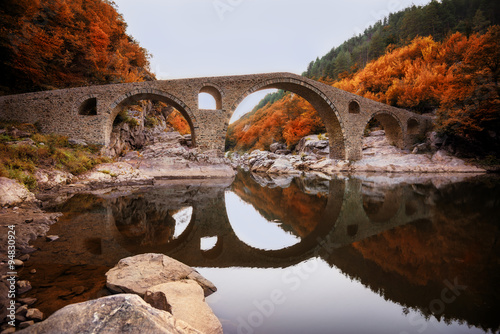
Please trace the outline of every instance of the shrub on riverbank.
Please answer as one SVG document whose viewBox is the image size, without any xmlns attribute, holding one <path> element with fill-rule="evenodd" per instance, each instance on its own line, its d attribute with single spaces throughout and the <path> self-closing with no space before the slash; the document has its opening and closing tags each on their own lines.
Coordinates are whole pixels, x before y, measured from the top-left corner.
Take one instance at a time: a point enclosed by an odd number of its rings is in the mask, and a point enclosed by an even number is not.
<svg viewBox="0 0 500 334">
<path fill-rule="evenodd" d="M 77 175 L 89 170 L 98 163 L 110 162 L 108 158 L 102 157 L 99 153 L 100 147 L 96 145 L 89 145 L 85 146 L 76 144 L 71 144 L 67 137 L 53 134 L 47 135 L 40 134 L 32 124 L 24 124 L 0 123 L 0 176 L 8 177 L 17 180 L 25 185 L 30 189 L 37 189 L 37 182 L 34 174 L 38 168 L 51 169 L 56 169 Z"/>
</svg>

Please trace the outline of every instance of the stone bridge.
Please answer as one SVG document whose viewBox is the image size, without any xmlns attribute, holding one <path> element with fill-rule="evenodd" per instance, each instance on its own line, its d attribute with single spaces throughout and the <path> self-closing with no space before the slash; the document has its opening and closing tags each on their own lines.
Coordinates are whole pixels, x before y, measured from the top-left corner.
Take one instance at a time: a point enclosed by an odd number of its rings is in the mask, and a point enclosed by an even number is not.
<svg viewBox="0 0 500 334">
<path fill-rule="evenodd" d="M 144 100 L 162 101 L 174 107 L 181 112 L 190 125 L 194 145 L 203 150 L 217 150 L 221 155 L 224 151 L 227 128 L 232 115 L 242 100 L 251 93 L 270 88 L 281 89 L 295 93 L 303 97 L 315 108 L 322 119 L 329 135 L 331 158 L 357 160 L 361 158 L 361 140 L 366 124 L 375 117 L 383 126 L 390 141 L 400 148 L 408 148 L 418 135 L 426 131 L 430 122 L 428 118 L 364 98 L 313 80 L 289 73 L 264 74 L 153 81 L 133 83 L 101 85 L 6 96 L 0 97 L 0 120 L 36 123 L 44 133 L 56 133 L 91 143 L 108 145 L 114 120 L 120 110 L 133 102 Z M 200 93 L 207 93 L 213 96 L 216 102 L 216 109 L 210 110 L 200 109 L 198 103 Z"/>
</svg>

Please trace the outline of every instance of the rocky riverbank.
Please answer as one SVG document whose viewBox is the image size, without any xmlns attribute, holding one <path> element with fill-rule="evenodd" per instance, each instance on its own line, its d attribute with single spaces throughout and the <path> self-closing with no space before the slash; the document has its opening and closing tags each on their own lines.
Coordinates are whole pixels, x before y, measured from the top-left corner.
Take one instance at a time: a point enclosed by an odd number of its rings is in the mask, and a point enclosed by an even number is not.
<svg viewBox="0 0 500 334">
<path fill-rule="evenodd" d="M 189 333 L 222 334 L 222 325 L 205 301 L 205 297 L 216 291 L 216 287 L 209 281 L 192 268 L 162 254 L 156 254 L 151 253 L 137 255 L 120 260 L 118 264 L 106 273 L 106 286 L 113 295 L 85 302 L 69 305 L 56 312 L 44 321 L 24 329 L 21 333 L 71 333 L 94 332 L 116 333 L 129 332 L 164 333 Z"/>
<path fill-rule="evenodd" d="M 328 140 L 323 136 L 314 135 L 303 138 L 293 153 L 281 144 L 272 144 L 270 152 L 258 150 L 240 155 L 233 153 L 224 158 L 219 157 L 216 152 L 202 152 L 190 146 L 190 137 L 173 132 L 158 131 L 148 145 L 124 154 L 113 162 L 101 164 L 86 173 L 77 176 L 56 169 L 40 168 L 34 174 L 40 191 L 35 195 L 15 181 L 0 177 L 0 250 L 6 255 L 8 251 L 8 230 L 16 230 L 16 256 L 12 259 L 14 267 L 9 268 L 8 259 L 2 259 L 0 270 L 2 277 L 0 285 L 1 303 L 0 318 L 4 319 L 1 330 L 12 331 L 7 322 L 9 300 L 5 299 L 10 288 L 8 272 L 22 270 L 25 263 L 36 249 L 29 244 L 31 240 L 42 237 L 48 238 L 48 242 L 58 236 L 46 236 L 50 226 L 57 221 L 60 213 L 48 213 L 42 210 L 63 202 L 78 193 L 115 189 L 119 192 L 122 187 L 153 185 L 161 178 L 211 178 L 232 179 L 238 167 L 255 172 L 254 177 L 260 184 L 272 184 L 285 187 L 297 174 L 313 174 L 326 179 L 347 173 L 379 175 L 392 175 L 385 180 L 390 183 L 396 174 L 398 179 L 412 177 L 424 178 L 428 175 L 445 175 L 471 173 L 484 173 L 483 169 L 471 165 L 446 153 L 443 149 L 428 144 L 416 146 L 411 152 L 398 149 L 388 143 L 382 131 L 376 131 L 363 139 L 363 160 L 353 162 L 329 159 Z M 19 328 L 30 326 L 44 318 L 40 311 L 30 306 L 36 301 L 21 295 L 30 290 L 30 283 L 16 278 L 16 299 L 14 319 Z M 134 301 L 134 297 L 116 297 L 109 299 L 111 309 L 115 310 L 130 302 L 143 312 L 153 312 L 140 301 Z M 189 329 L 190 334 L 197 331 Z"/>
<path fill-rule="evenodd" d="M 445 150 L 432 147 L 433 143 L 416 145 L 411 152 L 399 149 L 389 144 L 383 130 L 373 132 L 363 139 L 363 158 L 358 161 L 336 160 L 328 158 L 329 148 L 327 139 L 317 135 L 313 135 L 302 138 L 294 152 L 285 149 L 283 145 L 277 144 L 271 145 L 271 152 L 257 150 L 241 155 L 234 153 L 228 155 L 232 162 L 234 167 L 238 166 L 255 173 L 299 175 L 304 172 L 315 173 L 327 177 L 339 173 L 465 173 L 485 173 L 484 169 L 468 164 L 464 161 L 448 154 Z"/>
<path fill-rule="evenodd" d="M 15 256 L 0 258 L 0 318 L 0 333 L 9 333 L 15 330 L 28 327 L 44 319 L 44 315 L 37 309 L 30 306 L 37 301 L 32 298 L 23 298 L 23 294 L 32 289 L 29 281 L 20 280 L 18 274 L 29 269 L 25 268 L 26 261 L 29 261 L 30 254 L 37 250 L 29 244 L 33 239 L 45 237 L 50 242 L 58 237 L 46 235 L 51 225 L 57 222 L 60 213 L 48 213 L 43 210 L 64 202 L 76 194 L 84 192 L 121 190 L 136 186 L 153 185 L 157 179 L 166 178 L 233 179 L 235 172 L 228 160 L 217 156 L 214 152 L 200 153 L 199 149 L 190 149 L 190 137 L 181 135 L 175 132 L 156 131 L 151 144 L 142 147 L 140 151 L 131 151 L 122 157 L 116 158 L 114 162 L 99 164 L 89 171 L 77 176 L 68 172 L 44 166 L 37 168 L 33 174 L 38 188 L 36 195 L 14 180 L 0 176 L 0 252 L 6 255 L 15 248 Z M 15 142 L 11 145 L 26 145 L 36 147 L 36 141 Z M 9 249 L 9 231 L 14 235 L 13 248 Z M 181 332 L 192 333 L 199 332 L 188 326 Z M 11 300 L 15 301 L 13 315 L 8 308 Z M 15 299 L 9 297 L 9 291 L 16 291 Z M 17 324 L 15 328 L 9 324 L 12 320 Z M 78 145 L 86 146 L 86 143 L 72 143 Z M 173 321 L 174 326 L 179 322 Z M 112 298 L 110 302 L 117 301 Z"/>
</svg>

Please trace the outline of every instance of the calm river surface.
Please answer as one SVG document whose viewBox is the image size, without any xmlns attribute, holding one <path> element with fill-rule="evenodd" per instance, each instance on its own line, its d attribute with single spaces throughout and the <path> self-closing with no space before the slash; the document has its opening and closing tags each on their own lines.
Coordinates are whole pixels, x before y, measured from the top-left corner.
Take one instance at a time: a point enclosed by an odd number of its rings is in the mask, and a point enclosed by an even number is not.
<svg viewBox="0 0 500 334">
<path fill-rule="evenodd" d="M 500 180 L 492 177 L 445 180 L 396 175 L 344 177 L 327 180 L 311 177 L 271 179 L 240 172 L 232 184 L 209 181 L 165 181 L 156 186 L 97 194 L 77 195 L 56 209 L 65 213 L 49 233 L 61 236 L 56 242 L 36 241 L 39 249 L 27 263 L 23 279 L 30 280 L 34 288 L 28 295 L 40 298 L 36 306 L 48 315 L 67 304 L 107 295 L 104 274 L 122 258 L 146 252 L 163 253 L 194 267 L 219 288 L 207 301 L 223 324 L 224 333 L 475 333 L 498 332 L 500 323 Z M 37 269 L 37 274 L 29 274 L 30 269 Z"/>
</svg>

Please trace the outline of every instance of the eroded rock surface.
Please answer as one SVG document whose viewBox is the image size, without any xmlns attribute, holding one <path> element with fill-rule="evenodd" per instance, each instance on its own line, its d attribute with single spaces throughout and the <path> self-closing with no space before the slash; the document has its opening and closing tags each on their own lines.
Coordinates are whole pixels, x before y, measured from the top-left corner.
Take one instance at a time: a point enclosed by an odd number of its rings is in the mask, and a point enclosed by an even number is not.
<svg viewBox="0 0 500 334">
<path fill-rule="evenodd" d="M 129 164 L 125 162 L 116 162 L 114 163 L 107 163 L 98 165 L 91 171 L 84 174 L 79 178 L 83 184 L 115 184 L 126 185 L 149 184 L 153 184 L 153 178 L 146 175 Z"/>
<path fill-rule="evenodd" d="M 125 258 L 119 261 L 117 265 L 106 273 L 107 281 L 106 285 L 112 292 L 119 293 L 125 292 L 139 294 L 142 298 L 148 289 L 156 285 L 176 281 L 188 279 L 195 281 L 202 287 L 205 297 L 216 291 L 216 287 L 192 268 L 182 263 L 163 254 L 147 253 Z"/>
<path fill-rule="evenodd" d="M 183 280 L 179 281 L 161 284 L 148 289 L 145 295 L 144 299 L 152 305 L 161 309 L 164 307 L 168 311 L 176 318 L 181 320 L 187 323 L 194 328 L 206 334 L 222 334 L 222 325 L 211 309 L 205 301 L 203 289 L 194 280 Z"/>
<path fill-rule="evenodd" d="M 81 303 L 69 305 L 56 312 L 46 320 L 31 326 L 19 332 L 28 334 L 78 333 L 98 333 L 102 334 L 121 333 L 151 333 L 200 334 L 201 332 L 193 328 L 181 320 L 177 319 L 168 312 L 152 307 L 137 295 L 129 294 L 119 294 Z"/>
<path fill-rule="evenodd" d="M 16 181 L 5 177 L 0 177 L 0 206 L 13 206 L 25 202 L 36 201 L 34 194 L 27 189 Z"/>
<path fill-rule="evenodd" d="M 273 145 L 274 152 L 255 150 L 250 153 L 246 153 L 241 156 L 236 153 L 230 155 L 234 167 L 242 167 L 253 172 L 280 175 L 296 175 L 305 172 L 321 173 L 328 175 L 346 172 L 350 173 L 367 172 L 413 173 L 481 173 L 486 171 L 468 164 L 462 160 L 452 156 L 443 150 L 431 151 L 419 146 L 429 146 L 425 144 L 415 146 L 413 153 L 390 145 L 383 130 L 378 130 L 363 138 L 363 156 L 361 160 L 355 161 L 328 159 L 329 150 L 328 141 L 321 136 L 313 135 L 302 138 L 293 154 L 282 154 L 276 149 L 279 145 Z M 420 152 L 424 154 L 415 154 Z"/>
<path fill-rule="evenodd" d="M 164 134 L 154 143 L 143 148 L 143 150 L 130 152 L 120 159 L 136 168 L 142 173 L 150 177 L 161 178 L 229 178 L 234 177 L 235 173 L 228 159 L 218 156 L 216 151 L 201 152 L 198 148 L 190 148 L 185 144 L 190 141 L 190 137 L 182 136 L 176 132 L 164 133 Z"/>
</svg>

